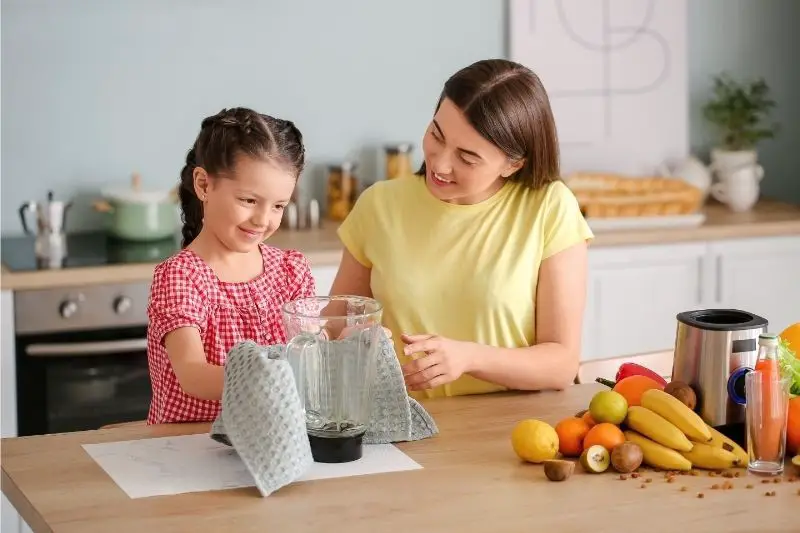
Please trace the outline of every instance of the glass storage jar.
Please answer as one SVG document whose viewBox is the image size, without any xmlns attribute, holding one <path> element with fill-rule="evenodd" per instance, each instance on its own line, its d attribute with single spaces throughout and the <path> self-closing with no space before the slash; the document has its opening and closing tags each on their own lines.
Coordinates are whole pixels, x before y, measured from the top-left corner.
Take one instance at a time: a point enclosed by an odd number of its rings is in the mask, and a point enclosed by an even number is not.
<svg viewBox="0 0 800 533">
<path fill-rule="evenodd" d="M 398 144 L 385 146 L 385 169 L 386 179 L 392 179 L 413 174 L 411 156 L 413 148 L 413 144 L 409 143 L 400 143 Z"/>
<path fill-rule="evenodd" d="M 343 221 L 352 209 L 358 194 L 358 181 L 355 171 L 356 165 L 352 162 L 346 161 L 339 165 L 332 165 L 328 168 L 327 191 L 327 215 L 329 219 L 336 221 Z"/>
</svg>

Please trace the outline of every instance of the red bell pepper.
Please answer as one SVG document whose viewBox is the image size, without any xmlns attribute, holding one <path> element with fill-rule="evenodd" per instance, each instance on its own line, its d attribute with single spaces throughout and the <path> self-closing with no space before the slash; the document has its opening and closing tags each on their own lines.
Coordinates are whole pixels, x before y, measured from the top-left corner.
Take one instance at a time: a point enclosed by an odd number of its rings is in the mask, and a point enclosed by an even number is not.
<svg viewBox="0 0 800 533">
<path fill-rule="evenodd" d="M 627 377 L 635 375 L 642 375 L 650 378 L 664 386 L 666 386 L 667 382 L 664 378 L 653 371 L 641 365 L 634 363 L 623 363 L 618 370 L 615 379 L 618 382 Z"/>
</svg>

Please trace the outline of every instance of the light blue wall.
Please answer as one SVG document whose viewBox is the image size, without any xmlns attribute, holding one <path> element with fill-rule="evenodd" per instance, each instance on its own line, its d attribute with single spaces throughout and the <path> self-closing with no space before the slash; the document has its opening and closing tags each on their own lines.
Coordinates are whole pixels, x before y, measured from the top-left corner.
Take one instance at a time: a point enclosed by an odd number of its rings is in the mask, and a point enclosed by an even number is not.
<svg viewBox="0 0 800 533">
<path fill-rule="evenodd" d="M 763 194 L 800 204 L 800 104 L 800 60 L 796 57 L 800 46 L 800 0 L 689 0 L 689 27 L 690 132 L 692 145 L 697 153 L 704 156 L 716 139 L 702 118 L 701 108 L 709 93 L 712 75 L 724 69 L 737 76 L 764 76 L 771 87 L 778 106 L 773 118 L 781 123 L 780 135 L 774 140 L 764 142 L 759 147 L 760 157 L 766 172 L 762 187 Z"/>
<path fill-rule="evenodd" d="M 147 186 L 172 187 L 202 117 L 225 107 L 243 105 L 295 120 L 306 136 L 311 163 L 302 186 L 321 192 L 322 164 L 349 156 L 359 158 L 361 176 L 371 182 L 382 173 L 379 146 L 385 142 L 408 140 L 418 143 L 444 80 L 458 68 L 480 58 L 506 55 L 505 2 L 498 0 L 406 0 L 399 2 L 368 0 L 226 0 L 176 0 L 2 0 L 2 233 L 20 232 L 16 209 L 24 200 L 42 198 L 50 188 L 60 197 L 79 197 L 67 226 L 72 231 L 92 228 L 100 221 L 88 204 L 102 186 L 126 184 L 132 171 L 140 171 Z M 792 92 L 797 92 L 800 69 L 788 52 L 800 44 L 795 28 L 789 24 L 800 13 L 800 2 L 789 0 L 690 0 L 690 82 L 693 111 L 707 92 L 711 73 L 725 66 L 737 73 L 764 73 L 774 86 L 786 124 L 782 139 L 762 146 L 767 171 L 766 192 L 788 194 L 800 202 L 799 151 L 792 146 L 800 120 L 788 120 L 800 107 Z M 693 144 L 702 152 L 710 142 L 704 123 L 695 117 L 691 123 Z"/>
</svg>

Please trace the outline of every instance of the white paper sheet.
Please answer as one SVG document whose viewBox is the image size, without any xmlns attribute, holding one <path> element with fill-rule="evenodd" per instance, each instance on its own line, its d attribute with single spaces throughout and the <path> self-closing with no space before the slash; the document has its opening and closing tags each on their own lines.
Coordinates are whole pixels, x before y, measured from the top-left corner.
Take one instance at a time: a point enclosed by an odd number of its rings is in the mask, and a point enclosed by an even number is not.
<svg viewBox="0 0 800 533">
<path fill-rule="evenodd" d="M 190 435 L 83 445 L 84 449 L 130 498 L 137 498 L 214 490 L 230 489 L 255 486 L 253 479 L 234 449 L 212 440 L 207 434 Z M 314 463 L 310 469 L 298 482 L 320 479 L 366 475 L 419 469 L 423 467 L 391 444 L 364 445 L 363 456 L 360 460 L 348 463 L 334 464 Z"/>
</svg>

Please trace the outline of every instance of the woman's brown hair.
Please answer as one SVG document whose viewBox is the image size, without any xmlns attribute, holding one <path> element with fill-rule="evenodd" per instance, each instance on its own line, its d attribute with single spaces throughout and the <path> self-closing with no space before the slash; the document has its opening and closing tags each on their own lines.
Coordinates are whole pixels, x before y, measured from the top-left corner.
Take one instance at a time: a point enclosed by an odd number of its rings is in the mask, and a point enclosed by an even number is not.
<svg viewBox="0 0 800 533">
<path fill-rule="evenodd" d="M 261 114 L 246 108 L 224 109 L 215 115 L 207 117 L 202 121 L 200 131 L 193 145 L 187 154 L 185 164 L 180 175 L 179 197 L 181 202 L 183 247 L 189 245 L 202 230 L 203 206 L 195 192 L 193 172 L 196 167 L 201 167 L 211 176 L 215 177 L 227 174 L 234 167 L 238 154 L 261 159 L 273 160 L 299 177 L 305 164 L 305 152 L 302 135 L 292 122 Z"/>
<path fill-rule="evenodd" d="M 525 160 L 523 166 L 508 178 L 535 189 L 557 180 L 560 176 L 557 130 L 546 90 L 536 74 L 523 65 L 505 59 L 490 59 L 476 62 L 458 71 L 447 80 L 436 106 L 435 113 L 445 98 L 451 100 L 462 112 L 477 132 L 504 152 L 511 161 Z M 424 177 L 426 170 L 424 161 L 417 174 Z"/>
</svg>

